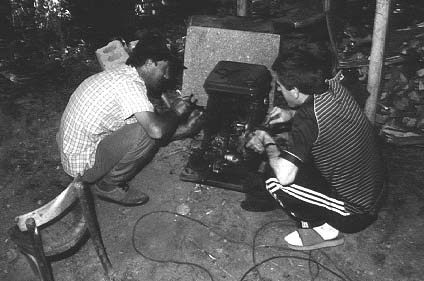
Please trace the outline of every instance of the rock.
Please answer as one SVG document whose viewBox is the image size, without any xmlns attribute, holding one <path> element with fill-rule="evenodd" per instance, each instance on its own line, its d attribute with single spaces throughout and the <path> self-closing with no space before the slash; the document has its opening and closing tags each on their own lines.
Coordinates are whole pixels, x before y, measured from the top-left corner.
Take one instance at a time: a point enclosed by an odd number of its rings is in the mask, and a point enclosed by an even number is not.
<svg viewBox="0 0 424 281">
<path fill-rule="evenodd" d="M 387 119 L 388 121 L 389 115 L 385 114 L 376 114 L 376 117 L 375 122 L 379 124 L 383 124 L 386 123 Z"/>
<path fill-rule="evenodd" d="M 417 124 L 417 119 L 415 118 L 407 117 L 403 117 L 402 120 L 402 122 L 406 127 L 411 128 L 415 128 Z"/>
<path fill-rule="evenodd" d="M 417 92 L 416 91 L 412 91 L 408 93 L 408 98 L 413 101 L 418 102 L 420 101 L 420 97 L 419 97 Z"/>
<path fill-rule="evenodd" d="M 419 80 L 418 83 L 418 89 L 419 91 L 423 91 L 424 89 L 424 81 L 423 80 Z"/>
<path fill-rule="evenodd" d="M 396 110 L 405 110 L 409 105 L 409 99 L 405 97 L 401 97 L 397 99 L 396 98 L 393 102 L 393 105 Z"/>
<path fill-rule="evenodd" d="M 418 118 L 416 125 L 417 128 L 420 129 L 424 129 L 424 117 L 423 117 L 419 119 Z"/>
<path fill-rule="evenodd" d="M 399 75 L 399 81 L 398 81 L 400 86 L 401 86 L 402 89 L 408 89 L 409 85 L 409 81 L 407 77 L 406 77 L 404 73 L 401 72 Z"/>
<path fill-rule="evenodd" d="M 190 208 L 187 204 L 183 203 L 178 206 L 177 205 L 176 212 L 181 215 L 185 215 L 189 214 L 190 210 Z"/>
<path fill-rule="evenodd" d="M 416 105 L 415 108 L 418 116 L 420 116 L 420 118 L 424 118 L 424 105 Z"/>
<path fill-rule="evenodd" d="M 8 263 L 9 262 L 12 262 L 14 260 L 18 257 L 18 252 L 14 249 L 9 249 L 6 254 L 7 258 Z"/>
</svg>

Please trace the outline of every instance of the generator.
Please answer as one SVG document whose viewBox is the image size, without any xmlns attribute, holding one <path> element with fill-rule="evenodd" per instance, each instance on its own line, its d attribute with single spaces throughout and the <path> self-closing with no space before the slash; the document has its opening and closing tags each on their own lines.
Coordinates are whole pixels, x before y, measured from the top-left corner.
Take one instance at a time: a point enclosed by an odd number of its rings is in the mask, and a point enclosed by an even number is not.
<svg viewBox="0 0 424 281">
<path fill-rule="evenodd" d="M 263 125 L 269 106 L 269 95 L 271 88 L 272 76 L 266 67 L 261 65 L 229 61 L 219 61 L 210 73 L 204 83 L 204 88 L 208 96 L 205 112 L 205 121 L 203 129 L 203 136 L 200 147 L 191 151 L 187 164 L 180 175 L 180 180 L 193 182 L 250 194 L 254 190 L 264 189 L 263 167 L 267 161 L 263 156 L 245 147 L 248 134 Z"/>
</svg>

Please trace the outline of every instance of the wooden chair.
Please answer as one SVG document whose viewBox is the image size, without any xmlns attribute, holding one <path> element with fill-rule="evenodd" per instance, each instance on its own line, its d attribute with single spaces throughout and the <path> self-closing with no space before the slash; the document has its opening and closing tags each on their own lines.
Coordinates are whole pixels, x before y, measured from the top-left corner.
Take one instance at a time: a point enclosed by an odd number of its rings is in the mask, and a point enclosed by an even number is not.
<svg viewBox="0 0 424 281">
<path fill-rule="evenodd" d="M 103 243 L 90 188 L 82 183 L 78 177 L 62 192 L 55 198 L 43 206 L 33 211 L 15 218 L 16 225 L 9 229 L 9 235 L 12 241 L 17 245 L 20 252 L 29 258 L 31 264 L 35 272 L 38 274 L 41 281 L 53 281 L 54 279 L 49 258 L 55 256 L 68 252 L 76 246 L 88 233 L 92 241 L 108 280 L 114 280 L 114 272 Z"/>
</svg>

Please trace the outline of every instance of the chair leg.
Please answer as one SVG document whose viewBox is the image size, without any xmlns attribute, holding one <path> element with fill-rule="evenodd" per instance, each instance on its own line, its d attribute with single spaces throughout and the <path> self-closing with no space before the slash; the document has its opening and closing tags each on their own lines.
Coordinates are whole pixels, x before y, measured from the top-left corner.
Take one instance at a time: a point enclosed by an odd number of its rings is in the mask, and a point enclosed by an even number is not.
<svg viewBox="0 0 424 281">
<path fill-rule="evenodd" d="M 42 243 L 41 236 L 39 232 L 34 219 L 29 217 L 26 222 L 27 228 L 30 234 L 31 243 L 33 246 L 34 262 L 37 268 L 40 277 L 42 281 L 54 281 L 54 279 L 51 266 L 46 257 L 44 251 Z"/>
<path fill-rule="evenodd" d="M 113 279 L 113 269 L 104 246 L 96 214 L 96 212 L 91 191 L 89 190 L 89 186 L 87 186 L 82 183 L 78 183 L 77 186 L 78 194 L 84 216 L 86 220 L 87 226 L 97 254 L 99 258 L 103 268 L 106 274 L 109 279 Z"/>
</svg>

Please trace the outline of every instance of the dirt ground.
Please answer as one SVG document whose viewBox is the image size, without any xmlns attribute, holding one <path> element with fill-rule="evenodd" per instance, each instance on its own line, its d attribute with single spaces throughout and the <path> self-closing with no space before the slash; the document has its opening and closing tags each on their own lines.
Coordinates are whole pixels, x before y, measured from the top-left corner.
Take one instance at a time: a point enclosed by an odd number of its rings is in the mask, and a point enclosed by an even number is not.
<svg viewBox="0 0 424 281">
<path fill-rule="evenodd" d="M 297 252 L 287 249 L 282 238 L 294 229 L 294 224 L 282 209 L 263 213 L 251 213 L 239 208 L 244 195 L 237 192 L 180 181 L 179 174 L 187 159 L 191 147 L 197 144 L 198 140 L 189 139 L 175 142 L 161 149 L 153 160 L 130 184 L 132 188 L 139 188 L 151 196 L 147 205 L 129 208 L 96 199 L 95 204 L 104 242 L 110 259 L 120 280 L 217 280 L 273 281 L 282 280 L 418 280 L 423 280 L 424 242 L 424 170 L 424 148 L 417 146 L 401 147 L 384 144 L 382 148 L 387 169 L 388 196 L 376 222 L 361 233 L 345 236 L 345 243 L 338 247 L 307 252 Z M 87 76 L 100 70 L 92 55 L 64 66 L 56 64 L 21 67 L 26 69 L 21 74 L 17 69 L 18 84 L 0 76 L 0 223 L 0 280 L 15 281 L 36 280 L 6 233 L 13 225 L 15 217 L 40 207 L 55 197 L 71 182 L 62 169 L 55 139 L 61 115 L 74 88 Z M 106 280 L 91 240 L 87 240 L 70 254 L 59 258 L 51 259 L 55 281 Z"/>
<path fill-rule="evenodd" d="M 192 140 L 185 140 L 171 145 L 161 150 L 150 165 L 131 182 L 132 188 L 139 188 L 148 193 L 151 199 L 146 205 L 132 208 L 121 207 L 112 203 L 96 200 L 97 213 L 107 251 L 120 280 L 422 280 L 423 270 L 421 266 L 424 257 L 423 222 L 421 218 L 424 212 L 423 195 L 423 166 L 424 152 L 422 148 L 407 148 L 385 147 L 385 157 L 388 168 L 388 181 L 389 195 L 376 223 L 361 233 L 346 236 L 345 243 L 340 247 L 308 252 L 295 252 L 286 248 L 281 237 L 293 230 L 294 224 L 281 209 L 264 213 L 252 213 L 242 210 L 239 205 L 244 196 L 237 192 L 179 181 L 178 176 L 187 157 Z M 2 236 L 1 280 L 32 280 L 28 279 L 7 279 L 17 275 L 15 270 L 19 268 L 21 276 L 25 271 L 19 258 L 14 259 L 14 246 L 5 234 L 6 228 L 12 225 L 14 216 L 31 210 L 47 199 L 42 193 L 50 189 L 58 191 L 65 186 L 66 181 L 58 182 L 57 177 L 61 172 L 52 164 L 50 175 L 55 175 L 56 181 L 48 180 L 45 184 L 28 181 L 27 185 L 3 186 L 2 195 L 11 191 L 16 193 L 5 199 L 7 205 L 2 205 Z M 60 281 L 83 280 L 104 280 L 103 271 L 90 239 L 71 255 L 52 262 L 55 280 Z M 257 263 L 267 260 L 243 279 L 240 278 L 254 265 L 253 254 Z M 159 262 L 153 260 L 176 261 L 172 262 Z M 176 213 L 186 213 L 186 218 Z M 320 268 L 314 263 L 319 262 Z"/>
</svg>

